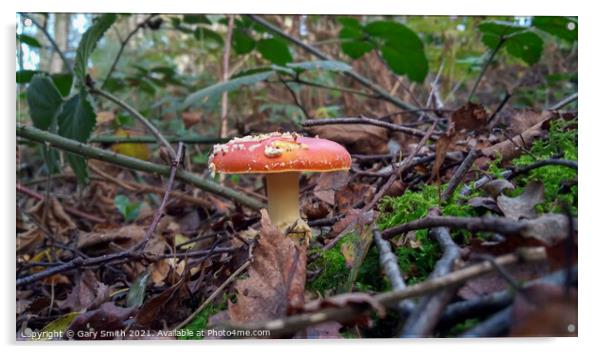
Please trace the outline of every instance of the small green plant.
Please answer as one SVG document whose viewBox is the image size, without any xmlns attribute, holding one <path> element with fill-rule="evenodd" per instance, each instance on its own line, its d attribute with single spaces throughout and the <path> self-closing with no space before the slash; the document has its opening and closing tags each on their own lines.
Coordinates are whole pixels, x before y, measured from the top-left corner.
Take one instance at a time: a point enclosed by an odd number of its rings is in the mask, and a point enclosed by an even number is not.
<svg viewBox="0 0 602 354">
<path fill-rule="evenodd" d="M 219 312 L 226 309 L 226 301 L 216 305 L 211 304 L 206 307 L 187 325 L 183 329 L 187 332 L 194 333 L 191 336 L 185 335 L 178 337 L 178 339 L 185 340 L 197 340 L 205 338 L 199 334 L 206 329 L 209 321 L 209 318 Z"/>
<path fill-rule="evenodd" d="M 117 195 L 114 199 L 115 206 L 124 218 L 126 222 L 132 222 L 138 218 L 142 204 L 141 202 L 134 202 L 129 200 L 129 198 L 123 195 Z"/>
</svg>

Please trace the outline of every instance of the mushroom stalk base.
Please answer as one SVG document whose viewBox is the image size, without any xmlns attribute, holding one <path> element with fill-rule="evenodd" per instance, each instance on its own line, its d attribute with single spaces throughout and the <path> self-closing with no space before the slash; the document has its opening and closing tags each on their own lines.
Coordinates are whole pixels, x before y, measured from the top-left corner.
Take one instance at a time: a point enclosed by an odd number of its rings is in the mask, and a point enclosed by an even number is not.
<svg viewBox="0 0 602 354">
<path fill-rule="evenodd" d="M 285 230 L 289 226 L 296 222 L 300 218 L 299 209 L 299 182 L 300 172 L 285 172 L 283 173 L 271 173 L 266 175 L 267 184 L 268 210 L 272 223 L 281 230 Z"/>
</svg>

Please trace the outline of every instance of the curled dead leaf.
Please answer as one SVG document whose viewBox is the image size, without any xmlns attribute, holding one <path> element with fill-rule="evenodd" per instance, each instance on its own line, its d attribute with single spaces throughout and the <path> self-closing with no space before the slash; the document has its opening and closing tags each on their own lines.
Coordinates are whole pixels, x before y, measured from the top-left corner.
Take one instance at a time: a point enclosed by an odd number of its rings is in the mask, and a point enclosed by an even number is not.
<svg viewBox="0 0 602 354">
<path fill-rule="evenodd" d="M 537 213 L 535 209 L 535 206 L 544 202 L 544 187 L 543 183 L 535 181 L 531 181 L 525 188 L 523 193 L 516 197 L 508 197 L 504 195 L 500 195 L 497 199 L 497 205 L 506 217 L 516 220 L 523 219 L 523 218 L 532 219 L 537 217 Z"/>
</svg>

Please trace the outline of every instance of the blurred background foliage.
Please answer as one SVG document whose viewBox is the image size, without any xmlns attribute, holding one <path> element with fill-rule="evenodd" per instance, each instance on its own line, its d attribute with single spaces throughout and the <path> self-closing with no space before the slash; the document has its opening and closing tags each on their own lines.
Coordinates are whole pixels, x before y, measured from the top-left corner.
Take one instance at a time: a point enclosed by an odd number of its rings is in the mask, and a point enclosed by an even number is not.
<svg viewBox="0 0 602 354">
<path fill-rule="evenodd" d="M 27 88 L 36 76 L 49 75 L 64 101 L 78 92 L 83 95 L 90 82 L 131 105 L 167 135 L 190 136 L 218 136 L 222 94 L 228 91 L 229 103 L 227 108 L 228 136 L 267 130 L 273 126 L 283 129 L 294 129 L 302 119 L 353 116 L 381 117 L 399 110 L 342 74 L 349 69 L 362 74 L 395 96 L 418 107 L 443 110 L 457 108 L 468 100 L 479 75 L 483 72 L 483 79 L 471 99 L 493 110 L 508 92 L 512 93 L 511 106 L 543 109 L 577 90 L 577 19 L 564 17 L 406 16 L 329 16 L 275 15 L 263 17 L 287 34 L 328 54 L 334 61 L 320 62 L 281 35 L 268 30 L 247 16 L 233 15 L 232 50 L 228 57 L 230 82 L 223 82 L 223 64 L 228 28 L 229 15 L 111 14 L 49 14 L 17 14 L 17 121 L 29 122 L 33 101 L 27 102 Z M 142 130 L 128 112 L 109 101 L 85 95 L 95 113 L 90 122 L 94 132 L 76 137 L 87 142 L 92 135 L 115 135 L 118 129 Z M 89 78 L 70 74 L 70 68 L 82 66 Z M 196 160 L 202 162 L 206 153 L 198 146 Z M 52 38 L 64 55 L 63 61 L 48 37 Z M 96 27 L 97 32 L 85 43 L 82 39 Z M 92 49 L 82 60 L 83 49 Z M 99 28 L 103 19 L 107 28 Z"/>
</svg>

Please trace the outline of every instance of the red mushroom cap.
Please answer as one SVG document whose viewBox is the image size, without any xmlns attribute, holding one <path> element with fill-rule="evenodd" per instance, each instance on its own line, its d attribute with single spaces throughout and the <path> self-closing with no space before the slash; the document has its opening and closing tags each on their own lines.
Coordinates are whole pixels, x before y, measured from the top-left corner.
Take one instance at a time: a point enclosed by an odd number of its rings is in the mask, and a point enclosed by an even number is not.
<svg viewBox="0 0 602 354">
<path fill-rule="evenodd" d="M 348 170 L 351 165 L 351 157 L 345 148 L 337 143 L 326 139 L 303 137 L 295 133 L 271 133 L 233 139 L 225 144 L 215 145 L 209 160 L 210 169 L 222 173 L 274 173 L 300 171 L 321 172 Z"/>
</svg>

